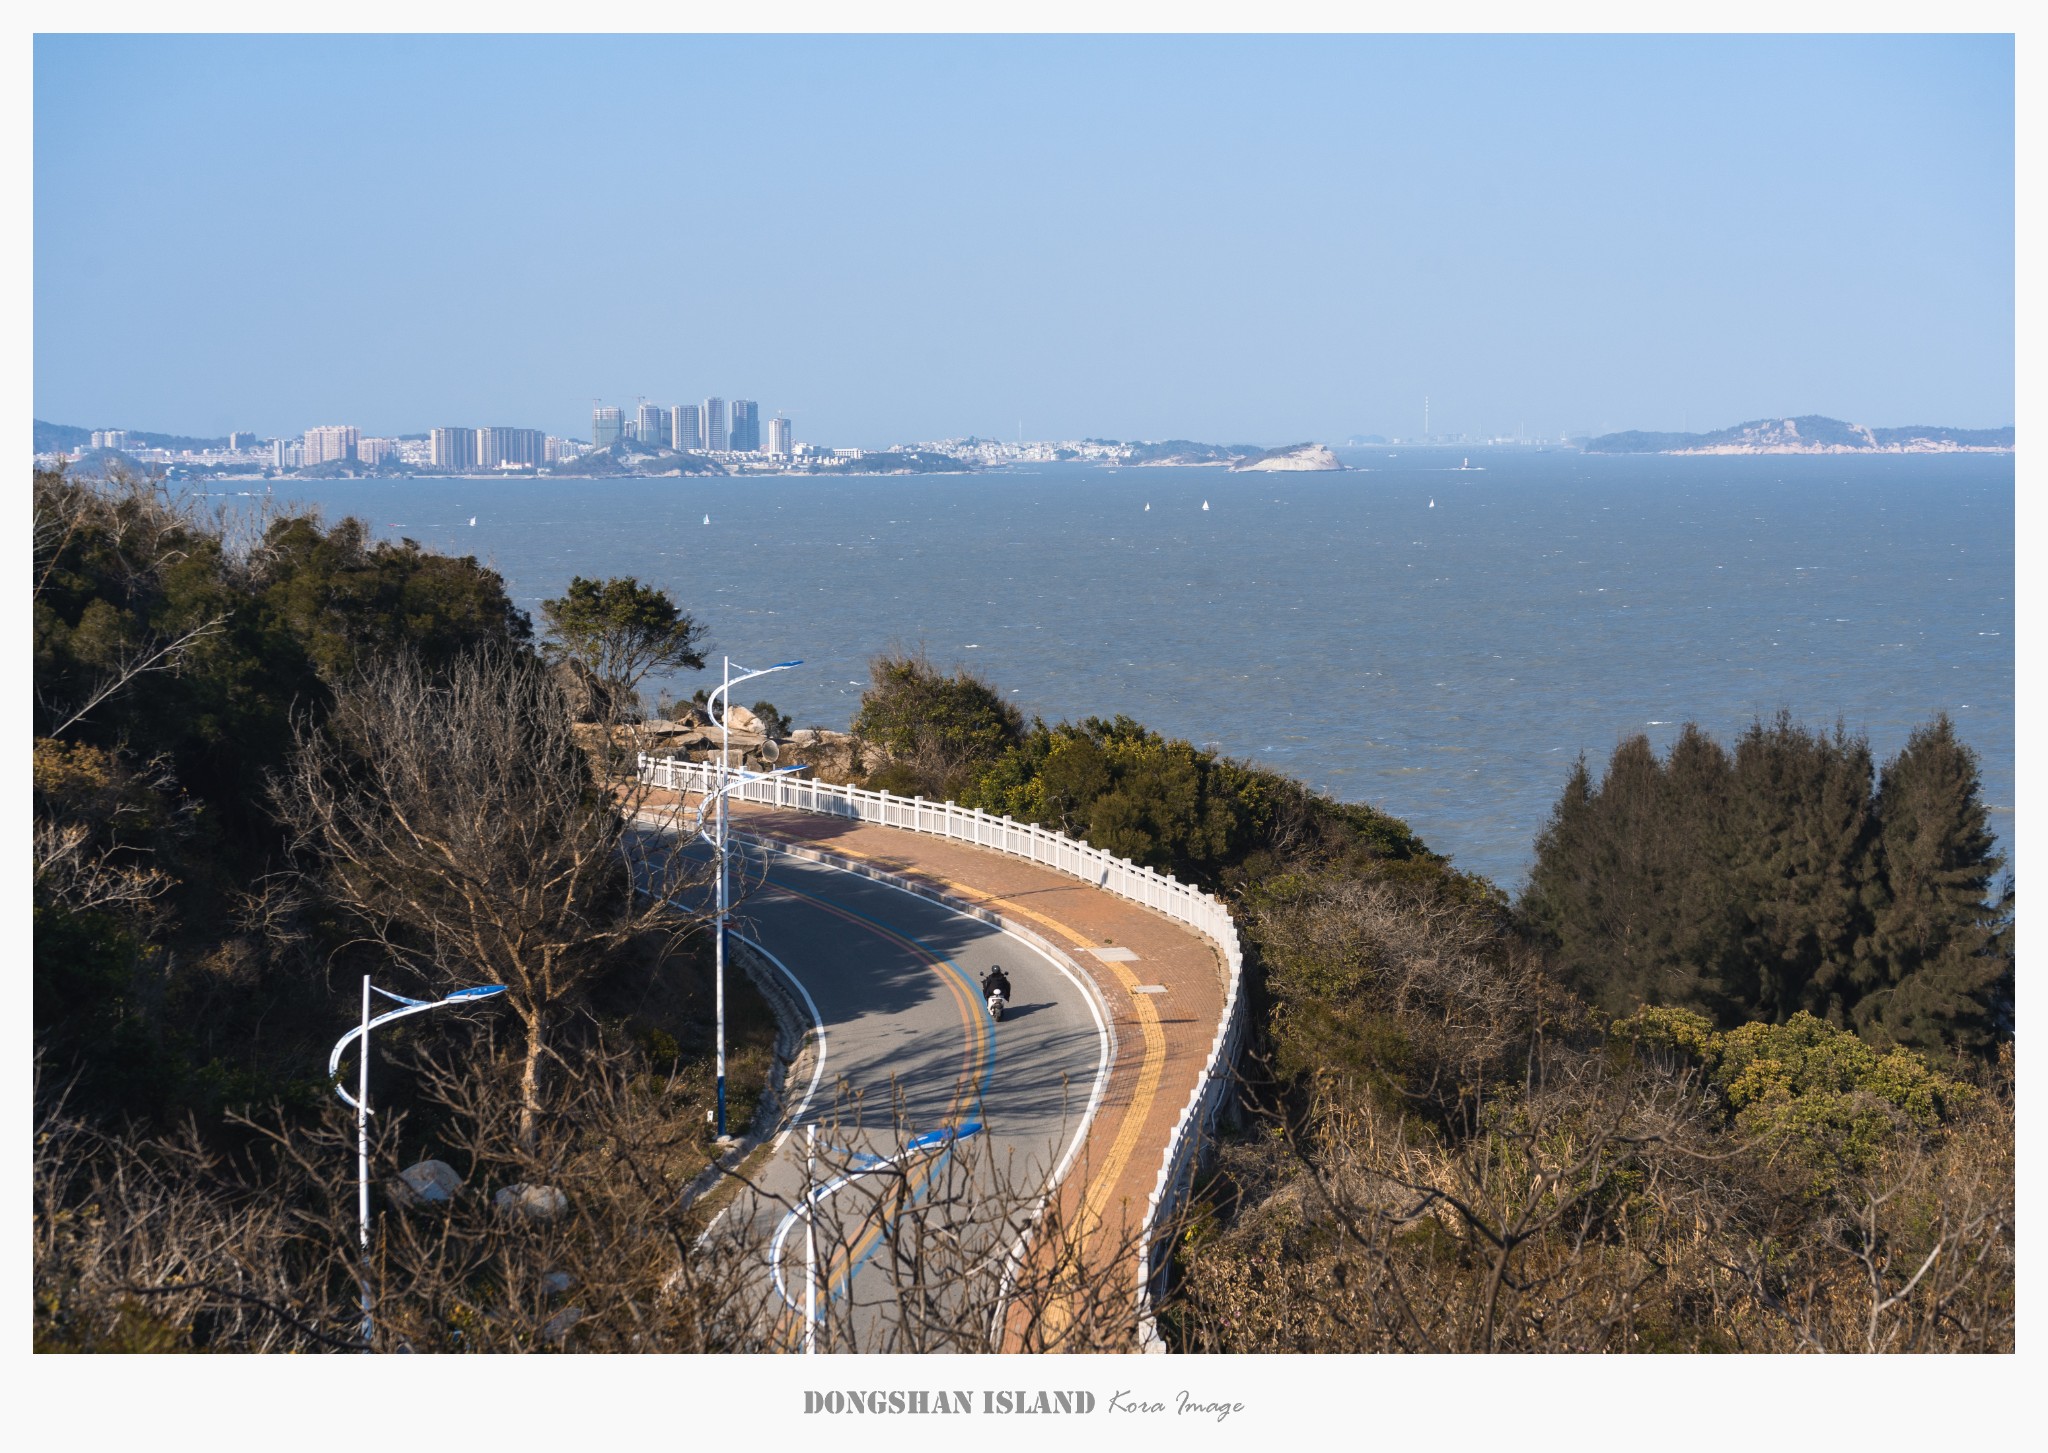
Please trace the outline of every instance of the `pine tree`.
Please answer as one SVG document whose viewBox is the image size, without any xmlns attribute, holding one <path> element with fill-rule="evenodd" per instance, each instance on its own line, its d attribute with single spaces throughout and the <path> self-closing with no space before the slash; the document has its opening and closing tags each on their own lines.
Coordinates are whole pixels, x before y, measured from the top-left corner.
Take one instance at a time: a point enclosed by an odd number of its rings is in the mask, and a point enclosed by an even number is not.
<svg viewBox="0 0 2048 1453">
<path fill-rule="evenodd" d="M 1975 753 L 1958 739 L 1946 714 L 1914 733 L 1902 751 L 1885 766 L 1877 794 L 1878 846 L 1889 895 L 1876 917 L 1865 966 L 1865 995 L 1857 1007 L 1856 1025 L 1878 1037 L 1925 1049 L 1949 1045 L 1980 1052 L 1993 1042 L 1998 1001 L 2011 999 L 2014 973 L 2008 901 L 2003 912 L 1988 901 L 1991 884 L 2004 864 L 1989 830 Z"/>
<path fill-rule="evenodd" d="M 1734 772 L 1734 807 L 1739 838 L 1730 882 L 1747 907 L 1746 955 L 1753 982 L 1752 1015 L 1781 1024 L 1802 1009 L 1834 1025 L 1847 1025 L 1856 995 L 1857 942 L 1867 933 L 1876 898 L 1875 823 L 1871 800 L 1873 768 L 1866 740 L 1849 737 L 1839 722 L 1832 737 L 1796 726 L 1782 710 L 1770 728 L 1757 721 L 1737 744 Z"/>
<path fill-rule="evenodd" d="M 1750 980 L 1742 948 L 1748 920 L 1731 880 L 1738 849 L 1733 820 L 1733 765 L 1726 751 L 1694 723 L 1686 723 L 1667 754 L 1664 769 L 1661 839 L 1669 864 L 1665 882 L 1673 961 L 1667 976 L 1666 1004 L 1697 1009 L 1723 1021 L 1744 1017 Z"/>
</svg>

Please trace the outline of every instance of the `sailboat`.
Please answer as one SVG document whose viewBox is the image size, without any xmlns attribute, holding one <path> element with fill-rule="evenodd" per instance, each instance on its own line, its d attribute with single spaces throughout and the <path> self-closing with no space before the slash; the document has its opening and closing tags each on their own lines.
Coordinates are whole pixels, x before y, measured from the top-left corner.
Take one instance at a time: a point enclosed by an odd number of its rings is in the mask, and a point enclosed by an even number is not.
<svg viewBox="0 0 2048 1453">
<path fill-rule="evenodd" d="M 473 516 L 469 518 L 468 525 L 473 528 L 477 522 L 477 517 Z"/>
<path fill-rule="evenodd" d="M 1145 513 L 1149 515 L 1152 511 L 1152 506 L 1150 501 L 1148 500 L 1145 505 Z"/>
<path fill-rule="evenodd" d="M 1433 509 L 1435 506 L 1435 502 L 1433 498 L 1428 501 L 1428 508 Z"/>
<path fill-rule="evenodd" d="M 711 522 L 711 518 L 708 513 L 703 516 L 703 525 L 709 525 Z"/>
<path fill-rule="evenodd" d="M 1207 512 L 1210 508 L 1209 502 L 1205 500 L 1201 507 L 1203 511 Z"/>
</svg>

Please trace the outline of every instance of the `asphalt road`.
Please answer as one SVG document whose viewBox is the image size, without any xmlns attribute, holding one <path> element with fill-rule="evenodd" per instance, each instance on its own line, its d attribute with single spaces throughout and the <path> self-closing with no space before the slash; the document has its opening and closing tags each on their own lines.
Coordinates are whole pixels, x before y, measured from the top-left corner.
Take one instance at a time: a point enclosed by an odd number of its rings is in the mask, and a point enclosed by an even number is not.
<svg viewBox="0 0 2048 1453">
<path fill-rule="evenodd" d="M 1032 1217 L 1058 1178 L 1074 1165 L 1112 1056 L 1100 1009 L 1075 975 L 1030 945 L 980 920 L 869 878 L 773 851 L 749 849 L 735 859 L 735 880 L 745 882 L 732 930 L 793 982 L 817 1032 L 791 1092 L 787 1126 L 714 1227 L 708 1243 L 756 1268 L 760 1284 L 749 1315 L 767 1319 L 772 1338 L 794 1348 L 802 1343 L 807 1282 L 816 1288 L 815 1334 L 825 1350 L 908 1351 L 951 1347 L 994 1317 Z M 1012 981 L 1012 1002 L 1001 1024 L 990 1020 L 978 988 L 982 973 L 999 961 Z M 802 1205 L 815 1206 L 816 1252 L 808 1257 Z"/>
</svg>

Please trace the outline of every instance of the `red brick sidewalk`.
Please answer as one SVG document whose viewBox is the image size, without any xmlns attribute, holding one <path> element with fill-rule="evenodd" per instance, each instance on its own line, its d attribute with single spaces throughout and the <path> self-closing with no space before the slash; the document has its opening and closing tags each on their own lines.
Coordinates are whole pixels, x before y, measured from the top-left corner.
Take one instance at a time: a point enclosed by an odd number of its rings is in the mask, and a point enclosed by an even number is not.
<svg viewBox="0 0 2048 1453">
<path fill-rule="evenodd" d="M 1227 968 L 1209 939 L 1153 910 L 1025 860 L 950 839 L 804 812 L 734 803 L 734 824 L 742 830 L 840 855 L 975 902 L 1020 923 L 1061 948 L 1092 977 L 1111 1016 L 1118 1049 L 1109 1082 L 1082 1153 L 1061 1188 L 1057 1217 L 1064 1225 L 1094 1228 L 1089 1240 L 1106 1248 L 1128 1243 L 1143 1219 L 1178 1118 L 1197 1087 L 1223 1017 Z M 1135 1295 L 1136 1260 L 1127 1266 Z"/>
</svg>

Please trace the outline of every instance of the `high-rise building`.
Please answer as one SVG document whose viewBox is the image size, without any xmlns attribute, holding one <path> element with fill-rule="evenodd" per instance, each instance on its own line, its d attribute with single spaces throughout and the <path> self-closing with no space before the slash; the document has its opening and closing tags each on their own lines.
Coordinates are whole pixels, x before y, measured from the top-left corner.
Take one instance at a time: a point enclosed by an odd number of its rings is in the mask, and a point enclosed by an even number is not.
<svg viewBox="0 0 2048 1453">
<path fill-rule="evenodd" d="M 792 454 L 792 428 L 791 421 L 779 415 L 770 420 L 768 454 L 786 457 Z"/>
<path fill-rule="evenodd" d="M 227 448 L 229 452 L 239 452 L 249 450 L 255 447 L 255 437 L 252 433 L 245 431 L 231 431 L 228 437 Z"/>
<path fill-rule="evenodd" d="M 430 431 L 429 446 L 430 466 L 437 469 L 457 470 L 474 469 L 477 465 L 477 432 L 473 427 L 435 427 Z"/>
<path fill-rule="evenodd" d="M 573 460 L 582 452 L 580 446 L 573 440 L 546 435 L 543 448 L 544 462 L 552 464 Z"/>
<path fill-rule="evenodd" d="M 98 449 L 119 450 L 127 447 L 127 430 L 116 430 L 93 431 L 91 435 L 91 448 Z"/>
<path fill-rule="evenodd" d="M 391 438 L 365 437 L 357 440 L 356 457 L 360 462 L 373 467 L 398 456 L 398 440 Z"/>
<path fill-rule="evenodd" d="M 298 466 L 301 453 L 299 444 L 295 441 L 279 438 L 272 441 L 273 466 L 280 469 L 294 468 Z"/>
<path fill-rule="evenodd" d="M 706 436 L 705 447 L 712 452 L 723 452 L 729 449 L 727 419 L 725 402 L 722 398 L 712 397 L 705 400 L 702 406 L 702 420 Z"/>
<path fill-rule="evenodd" d="M 702 425 L 702 411 L 700 405 L 677 405 L 671 411 L 671 431 L 672 447 L 681 451 L 701 451 L 705 447 Z"/>
<path fill-rule="evenodd" d="M 599 406 L 593 410 L 592 440 L 595 448 L 604 448 L 617 442 L 623 437 L 624 423 L 622 411 L 617 407 Z"/>
<path fill-rule="evenodd" d="M 507 467 L 531 467 L 546 462 L 546 437 L 542 431 L 500 426 L 475 429 L 476 465 L 481 468 L 494 470 Z"/>
<path fill-rule="evenodd" d="M 731 404 L 731 426 L 729 438 L 729 448 L 736 452 L 758 452 L 761 445 L 758 406 L 753 400 L 734 399 Z"/>
<path fill-rule="evenodd" d="M 661 406 L 642 402 L 638 407 L 636 421 L 636 437 L 641 443 L 656 447 L 669 447 L 667 410 Z"/>
<path fill-rule="evenodd" d="M 306 431 L 303 438 L 304 462 L 309 466 L 331 461 L 354 459 L 359 436 L 355 426 L 319 426 Z"/>
</svg>

